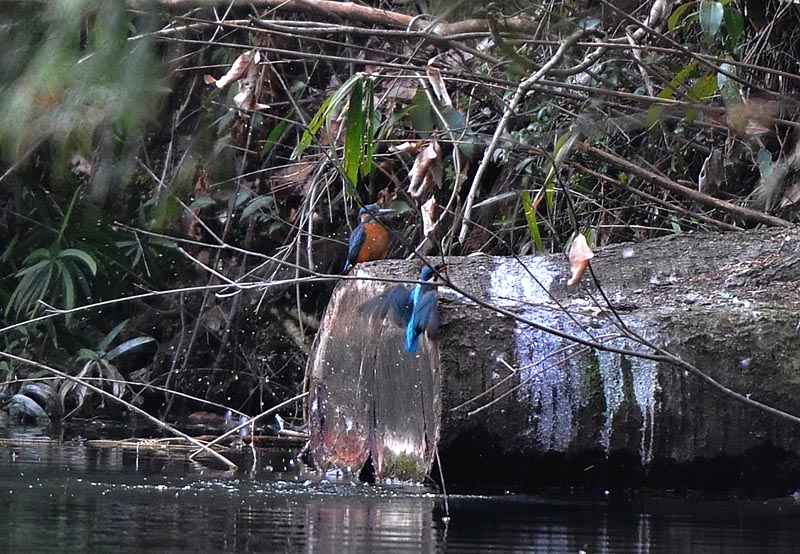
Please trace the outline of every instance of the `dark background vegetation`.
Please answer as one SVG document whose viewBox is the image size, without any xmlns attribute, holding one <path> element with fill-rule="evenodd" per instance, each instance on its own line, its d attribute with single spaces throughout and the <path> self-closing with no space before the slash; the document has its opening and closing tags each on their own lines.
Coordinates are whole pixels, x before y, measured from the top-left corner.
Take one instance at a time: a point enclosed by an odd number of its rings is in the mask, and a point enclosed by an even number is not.
<svg viewBox="0 0 800 554">
<path fill-rule="evenodd" d="M 793 2 L 592 2 L 375 2 L 372 6 L 414 17 L 405 27 L 365 13 L 311 11 L 304 5 L 268 3 L 79 2 L 3 2 L 0 9 L 0 345 L 0 403 L 20 417 L 124 416 L 119 406 L 51 373 L 50 367 L 101 385 L 105 390 L 169 421 L 199 410 L 258 413 L 301 392 L 305 362 L 319 319 L 344 261 L 346 241 L 359 207 L 372 201 L 394 207 L 392 257 L 421 255 L 516 254 L 563 250 L 582 231 L 594 246 L 699 230 L 729 230 L 798 223 L 797 105 L 800 12 Z M 564 40 L 581 29 L 588 29 L 523 96 L 516 111 L 506 113 L 519 84 L 553 57 Z M 244 53 L 258 53 L 249 77 L 222 89 L 210 84 Z M 506 123 L 487 159 L 482 158 L 505 112 Z M 436 142 L 439 155 L 425 166 L 420 155 Z M 298 422 L 303 418 L 299 403 L 282 414 Z M 408 190 L 414 176 L 423 178 L 420 190 Z M 422 225 L 429 212 L 436 227 Z M 439 82 L 452 103 L 435 90 Z"/>
</svg>

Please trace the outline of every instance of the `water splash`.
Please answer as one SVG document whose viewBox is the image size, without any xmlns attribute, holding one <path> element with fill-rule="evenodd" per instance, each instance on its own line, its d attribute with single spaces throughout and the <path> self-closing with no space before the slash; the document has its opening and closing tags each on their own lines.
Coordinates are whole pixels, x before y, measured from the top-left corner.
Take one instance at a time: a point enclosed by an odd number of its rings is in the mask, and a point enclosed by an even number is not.
<svg viewBox="0 0 800 554">
<path fill-rule="evenodd" d="M 517 321 L 514 329 L 515 347 L 515 359 L 520 368 L 521 381 L 527 383 L 526 391 L 532 409 L 531 424 L 536 431 L 536 439 L 544 449 L 562 451 L 568 448 L 573 436 L 573 417 L 579 397 L 575 393 L 581 389 L 581 372 L 566 360 L 566 353 L 558 351 L 565 345 L 562 339 Z M 502 307 L 515 310 L 521 317 L 548 327 L 564 329 L 564 316 L 552 309 L 548 292 L 554 280 L 554 276 L 562 272 L 562 268 L 542 258 L 535 258 L 527 261 L 527 270 L 516 261 L 505 261 L 498 264 L 492 272 L 489 289 L 492 300 Z"/>
<path fill-rule="evenodd" d="M 597 356 L 599 373 L 601 377 L 606 407 L 604 417 L 604 421 L 600 436 L 600 442 L 605 451 L 609 453 L 613 431 L 613 420 L 624 400 L 624 388 L 623 375 L 620 360 L 621 356 L 617 353 L 598 351 Z"/>
<path fill-rule="evenodd" d="M 653 457 L 655 420 L 657 406 L 656 394 L 659 390 L 656 365 L 653 361 L 634 358 L 630 360 L 633 377 L 633 393 L 642 416 L 640 454 L 641 462 L 646 463 L 652 462 Z"/>
<path fill-rule="evenodd" d="M 658 373 L 654 362 L 632 357 L 626 361 L 621 354 L 597 351 L 593 358 L 600 378 L 593 383 L 590 376 L 592 359 L 584 355 L 572 357 L 573 343 L 517 321 L 514 330 L 516 364 L 520 369 L 521 382 L 528 383 L 524 390 L 531 407 L 531 430 L 540 446 L 547 450 L 566 451 L 579 431 L 577 416 L 595 394 L 602 394 L 605 404 L 604 421 L 597 438 L 599 444 L 607 453 L 611 448 L 615 419 L 622 406 L 636 404 L 642 419 L 640 453 L 641 460 L 646 463 L 653 459 L 654 425 L 657 411 Z M 527 272 L 517 261 L 500 261 L 491 274 L 489 292 L 493 302 L 502 307 L 513 310 L 525 319 L 576 336 L 587 336 L 572 319 L 555 307 L 547 291 L 564 269 L 544 259 L 527 260 Z M 606 320 L 593 318 L 587 321 L 596 337 L 620 332 Z M 626 372 L 621 368 L 629 362 L 631 382 L 625 387 Z M 616 346 L 636 349 L 630 341 L 617 341 Z M 641 326 L 635 321 L 626 321 L 633 330 Z M 590 390 L 599 385 L 602 390 Z"/>
</svg>

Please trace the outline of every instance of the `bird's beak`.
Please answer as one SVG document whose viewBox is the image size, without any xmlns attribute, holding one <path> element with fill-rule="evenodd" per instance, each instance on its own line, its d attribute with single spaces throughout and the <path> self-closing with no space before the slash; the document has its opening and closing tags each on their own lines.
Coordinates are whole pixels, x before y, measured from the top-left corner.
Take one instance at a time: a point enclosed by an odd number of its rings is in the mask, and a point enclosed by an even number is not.
<svg viewBox="0 0 800 554">
<path fill-rule="evenodd" d="M 395 210 L 392 208 L 379 208 L 381 209 L 374 210 L 371 212 L 375 215 L 387 215 L 395 213 Z"/>
</svg>

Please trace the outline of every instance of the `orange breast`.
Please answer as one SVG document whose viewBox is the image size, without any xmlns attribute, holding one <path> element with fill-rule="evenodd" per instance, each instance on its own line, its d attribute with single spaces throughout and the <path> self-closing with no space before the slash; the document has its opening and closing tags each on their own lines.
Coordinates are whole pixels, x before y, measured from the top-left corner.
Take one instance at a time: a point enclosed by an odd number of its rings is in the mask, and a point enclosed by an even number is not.
<svg viewBox="0 0 800 554">
<path fill-rule="evenodd" d="M 365 223 L 366 239 L 358 254 L 356 261 L 359 263 L 381 259 L 386 255 L 389 244 L 389 232 L 384 226 L 376 222 Z"/>
</svg>

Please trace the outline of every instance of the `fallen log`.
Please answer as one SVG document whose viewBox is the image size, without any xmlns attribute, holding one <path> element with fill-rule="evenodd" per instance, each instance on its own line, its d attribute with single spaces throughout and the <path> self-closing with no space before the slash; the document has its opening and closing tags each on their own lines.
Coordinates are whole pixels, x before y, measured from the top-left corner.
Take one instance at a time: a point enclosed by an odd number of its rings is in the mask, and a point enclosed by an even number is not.
<svg viewBox="0 0 800 554">
<path fill-rule="evenodd" d="M 463 482 L 545 484 L 549 478 L 566 484 L 607 483 L 619 477 L 627 484 L 646 483 L 657 474 L 665 487 L 672 477 L 689 486 L 702 476 L 675 474 L 675 467 L 710 469 L 707 460 L 742 460 L 754 452 L 788 453 L 793 460 L 780 475 L 787 480 L 800 477 L 800 423 L 800 237 L 798 228 L 741 233 L 677 235 L 638 244 L 616 245 L 598 250 L 591 266 L 597 282 L 586 278 L 580 287 L 568 287 L 569 270 L 564 255 L 506 258 L 482 256 L 448 259 L 448 275 L 452 287 L 439 286 L 442 328 L 437 342 L 424 338 L 416 356 L 403 350 L 403 329 L 358 312 L 358 306 L 389 286 L 382 278 L 415 280 L 419 262 L 389 261 L 358 265 L 353 277 L 338 284 L 325 315 L 308 366 L 311 453 L 319 466 L 357 472 L 370 460 L 378 478 L 420 480 L 430 471 L 437 447 L 447 476 Z"/>
</svg>

